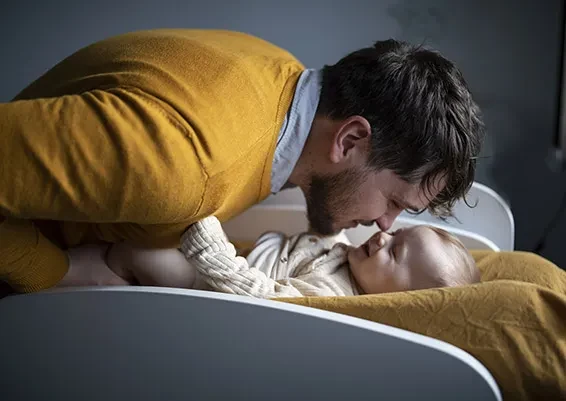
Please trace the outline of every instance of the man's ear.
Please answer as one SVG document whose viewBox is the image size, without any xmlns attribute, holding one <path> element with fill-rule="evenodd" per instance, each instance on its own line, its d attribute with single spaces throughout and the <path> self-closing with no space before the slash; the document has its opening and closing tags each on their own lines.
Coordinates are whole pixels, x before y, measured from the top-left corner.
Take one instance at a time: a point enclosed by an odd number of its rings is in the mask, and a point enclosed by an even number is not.
<svg viewBox="0 0 566 401">
<path fill-rule="evenodd" d="M 340 163 L 357 155 L 364 154 L 366 148 L 371 137 L 371 127 L 368 121 L 364 118 L 360 116 L 352 116 L 340 123 L 333 137 L 333 141 L 330 152 L 330 158 L 333 163 Z"/>
</svg>

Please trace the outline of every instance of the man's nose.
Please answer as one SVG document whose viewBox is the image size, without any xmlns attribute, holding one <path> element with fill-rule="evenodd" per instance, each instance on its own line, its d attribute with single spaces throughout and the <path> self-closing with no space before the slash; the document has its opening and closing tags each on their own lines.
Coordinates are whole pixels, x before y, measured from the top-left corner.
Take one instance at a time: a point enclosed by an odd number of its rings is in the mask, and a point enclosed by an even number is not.
<svg viewBox="0 0 566 401">
<path fill-rule="evenodd" d="M 391 228 L 393 221 L 390 221 L 386 216 L 382 216 L 376 220 L 376 223 L 380 230 L 383 231 L 387 231 Z"/>
<path fill-rule="evenodd" d="M 381 231 L 387 231 L 390 229 L 394 222 L 401 212 L 402 211 L 397 211 L 393 212 L 389 212 L 383 215 L 377 219 L 375 220 L 377 224 Z"/>
</svg>

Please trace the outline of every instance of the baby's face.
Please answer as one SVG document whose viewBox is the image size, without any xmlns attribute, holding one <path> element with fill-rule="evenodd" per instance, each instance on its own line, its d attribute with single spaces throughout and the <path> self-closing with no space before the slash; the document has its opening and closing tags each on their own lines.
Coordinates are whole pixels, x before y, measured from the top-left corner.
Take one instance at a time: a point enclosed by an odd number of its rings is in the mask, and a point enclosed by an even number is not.
<svg viewBox="0 0 566 401">
<path fill-rule="evenodd" d="M 434 277 L 442 276 L 444 266 L 449 266 L 452 259 L 451 247 L 437 233 L 425 226 L 417 226 L 400 230 L 390 234 L 383 232 L 378 232 L 362 245 L 349 251 L 348 259 L 352 273 L 362 290 L 368 294 L 403 291 L 437 287 Z"/>
</svg>

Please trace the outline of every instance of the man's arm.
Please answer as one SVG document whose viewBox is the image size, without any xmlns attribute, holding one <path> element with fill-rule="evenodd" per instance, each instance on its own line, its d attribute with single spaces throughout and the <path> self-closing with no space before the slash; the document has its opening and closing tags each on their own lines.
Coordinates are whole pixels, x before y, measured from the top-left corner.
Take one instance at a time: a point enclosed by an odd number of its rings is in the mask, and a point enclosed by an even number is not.
<svg viewBox="0 0 566 401">
<path fill-rule="evenodd" d="M 204 189 L 206 178 L 190 141 L 189 127 L 178 122 L 154 99 L 138 91 L 113 89 L 109 90 L 96 90 L 75 95 L 0 103 L 0 216 L 13 216 L 23 220 L 34 219 L 107 223 L 124 222 L 143 224 L 161 224 L 189 219 L 198 209 Z M 30 222 L 12 224 L 3 223 L 0 238 L 0 275 L 13 287 L 23 291 L 34 291 L 50 287 L 64 276 L 68 268 L 66 254 L 50 243 Z"/>
<path fill-rule="evenodd" d="M 0 282 L 5 282 L 14 292 L 32 292 L 55 286 L 64 287 L 91 285 L 128 285 L 129 283 L 115 274 L 107 266 L 104 259 L 107 245 L 88 245 L 71 249 L 67 252 L 62 251 L 44 237 L 30 221 L 7 218 L 0 225 L 0 259 L 4 265 L 3 271 L 0 275 Z M 21 242 L 28 239 L 32 242 Z"/>
<path fill-rule="evenodd" d="M 0 281 L 4 281 L 8 285 L 16 292 L 33 292 L 54 286 L 67 274 L 69 263 L 67 254 L 56 246 L 43 236 L 37 227 L 30 221 L 8 218 L 4 218 L 0 226 Z"/>
<path fill-rule="evenodd" d="M 324 290 L 297 278 L 292 278 L 284 280 L 273 280 L 258 269 L 250 266 L 245 258 L 236 255 L 236 250 L 226 237 L 219 222 L 215 217 L 210 216 L 190 226 L 188 230 L 183 234 L 181 241 L 181 247 L 190 263 L 195 265 L 205 282 L 215 290 L 221 292 L 262 298 L 295 297 L 313 295 L 320 295 Z"/>
</svg>

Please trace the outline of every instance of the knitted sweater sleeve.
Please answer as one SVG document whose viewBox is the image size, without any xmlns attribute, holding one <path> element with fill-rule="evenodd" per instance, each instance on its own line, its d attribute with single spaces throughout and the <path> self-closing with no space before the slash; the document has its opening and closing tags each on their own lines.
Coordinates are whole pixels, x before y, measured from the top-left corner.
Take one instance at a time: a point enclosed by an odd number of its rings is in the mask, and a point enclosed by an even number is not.
<svg viewBox="0 0 566 401">
<path fill-rule="evenodd" d="M 236 251 L 233 245 L 227 239 L 217 218 L 212 216 L 191 225 L 181 238 L 181 248 L 188 261 L 196 267 L 203 280 L 216 291 L 259 298 L 296 297 L 314 295 L 328 295 L 319 287 L 315 283 L 311 283 L 300 278 L 291 278 L 283 280 L 273 280 L 258 269 L 249 265 L 246 259 L 236 255 Z"/>
</svg>

